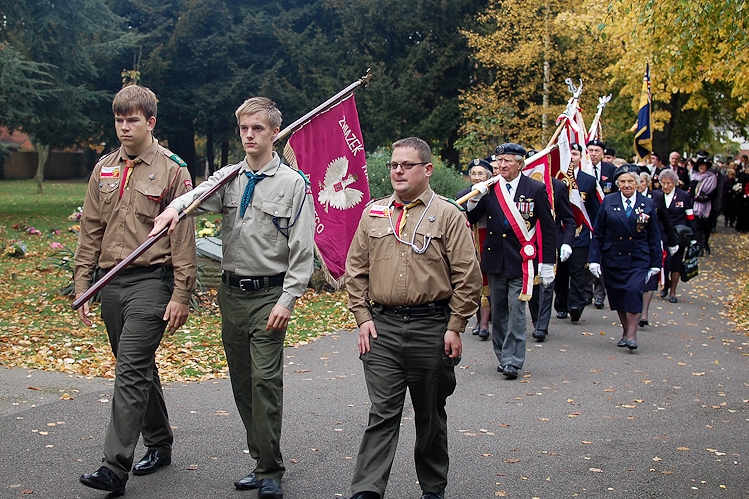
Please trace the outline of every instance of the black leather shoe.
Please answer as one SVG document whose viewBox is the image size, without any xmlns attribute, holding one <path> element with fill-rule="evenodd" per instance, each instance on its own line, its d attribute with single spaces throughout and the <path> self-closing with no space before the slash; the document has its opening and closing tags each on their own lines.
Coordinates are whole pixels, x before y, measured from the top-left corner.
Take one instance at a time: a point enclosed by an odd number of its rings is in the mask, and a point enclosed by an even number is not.
<svg viewBox="0 0 749 499">
<path fill-rule="evenodd" d="M 677 297 L 674 295 L 670 295 L 669 300 L 670 303 L 677 303 L 678 301 Z"/>
<path fill-rule="evenodd" d="M 478 335 L 480 331 L 480 330 L 479 326 L 477 326 L 472 329 L 472 335 Z"/>
<path fill-rule="evenodd" d="M 135 475 L 147 475 L 156 471 L 160 468 L 171 464 L 171 457 L 163 452 L 156 450 L 148 450 L 147 452 L 139 462 L 134 465 L 132 472 Z"/>
<path fill-rule="evenodd" d="M 626 347 L 628 342 L 624 337 L 622 337 L 617 344 L 617 347 Z"/>
<path fill-rule="evenodd" d="M 582 311 L 578 308 L 571 308 L 569 312 L 571 322 L 575 323 L 579 322 L 579 320 L 581 316 Z"/>
<path fill-rule="evenodd" d="M 505 366 L 500 365 L 497 367 L 497 371 L 501 373 L 505 372 L 504 371 Z"/>
<path fill-rule="evenodd" d="M 110 492 L 114 495 L 123 495 L 125 492 L 125 482 L 121 479 L 109 468 L 105 466 L 102 466 L 96 471 L 90 474 L 83 474 L 80 478 L 81 483 L 89 487 Z"/>
<path fill-rule="evenodd" d="M 374 492 L 359 492 L 350 497 L 349 499 L 380 499 L 380 495 Z M 340 498 L 343 499 L 347 499 L 345 498 Z"/>
<path fill-rule="evenodd" d="M 424 492 L 421 497 L 421 499 L 444 499 L 444 493 L 430 493 Z"/>
<path fill-rule="evenodd" d="M 270 478 L 266 478 L 259 481 L 260 487 L 259 486 L 258 499 L 283 499 L 283 492 L 281 486 L 280 481 L 275 479 Z"/>
<path fill-rule="evenodd" d="M 638 347 L 636 341 L 632 340 L 628 340 L 626 345 L 629 350 L 636 350 Z"/>
<path fill-rule="evenodd" d="M 668 294 L 668 290 L 666 289 L 664 289 L 660 291 L 660 296 L 661 298 L 665 298 Z"/>
<path fill-rule="evenodd" d="M 603 299 L 596 299 L 595 302 L 595 307 L 598 309 L 603 309 L 604 307 L 604 303 Z"/>
<path fill-rule="evenodd" d="M 486 329 L 480 329 L 478 335 L 481 340 L 485 340 L 489 338 L 490 335 L 488 330 Z"/>
<path fill-rule="evenodd" d="M 245 477 L 235 482 L 234 483 L 235 488 L 239 490 L 247 490 L 256 489 L 260 487 L 260 481 L 256 479 L 254 471 Z"/>
<path fill-rule="evenodd" d="M 532 335 L 534 339 L 538 342 L 544 342 L 546 337 L 547 332 L 545 331 L 539 330 L 535 330 Z"/>
<path fill-rule="evenodd" d="M 557 311 L 556 313 L 556 317 L 559 319 L 567 319 L 568 317 L 568 312 L 564 311 Z"/>
<path fill-rule="evenodd" d="M 649 323 L 647 319 L 641 319 L 639 322 L 639 327 L 643 327 L 649 325 Z"/>
<path fill-rule="evenodd" d="M 514 366 L 510 365 L 506 365 L 508 366 L 505 366 L 503 371 L 503 375 L 509 379 L 516 379 L 518 376 L 518 369 Z"/>
</svg>

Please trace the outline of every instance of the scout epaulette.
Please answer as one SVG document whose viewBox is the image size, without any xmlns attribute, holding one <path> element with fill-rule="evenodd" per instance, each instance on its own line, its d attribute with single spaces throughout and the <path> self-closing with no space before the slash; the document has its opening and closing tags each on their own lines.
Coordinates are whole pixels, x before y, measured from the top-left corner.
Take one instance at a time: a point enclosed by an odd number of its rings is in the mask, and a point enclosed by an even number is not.
<svg viewBox="0 0 749 499">
<path fill-rule="evenodd" d="M 439 195 L 439 197 L 446 201 L 447 201 L 453 205 L 458 208 L 458 210 L 462 212 L 466 210 L 453 199 Z"/>
<path fill-rule="evenodd" d="M 176 163 L 181 167 L 186 167 L 188 166 L 186 162 L 178 155 L 174 153 L 167 149 L 162 150 L 166 156 Z"/>
<path fill-rule="evenodd" d="M 297 173 L 303 178 L 305 182 L 308 186 L 312 184 L 311 183 L 309 177 L 300 169 L 297 170 Z"/>
</svg>

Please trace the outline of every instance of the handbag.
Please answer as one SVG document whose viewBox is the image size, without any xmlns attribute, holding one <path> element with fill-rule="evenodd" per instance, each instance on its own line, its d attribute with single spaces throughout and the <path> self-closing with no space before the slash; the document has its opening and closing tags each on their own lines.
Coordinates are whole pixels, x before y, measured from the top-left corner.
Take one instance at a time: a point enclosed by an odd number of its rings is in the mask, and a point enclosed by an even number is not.
<svg viewBox="0 0 749 499">
<path fill-rule="evenodd" d="M 701 246 L 698 242 L 689 246 L 684 252 L 683 265 L 683 270 L 680 277 L 683 282 L 687 282 L 698 275 L 699 271 L 698 264 L 698 256 Z"/>
<path fill-rule="evenodd" d="M 691 228 L 687 225 L 678 224 L 673 226 L 677 235 L 678 245 L 682 248 L 688 248 L 690 242 L 693 238 L 693 234 Z"/>
</svg>

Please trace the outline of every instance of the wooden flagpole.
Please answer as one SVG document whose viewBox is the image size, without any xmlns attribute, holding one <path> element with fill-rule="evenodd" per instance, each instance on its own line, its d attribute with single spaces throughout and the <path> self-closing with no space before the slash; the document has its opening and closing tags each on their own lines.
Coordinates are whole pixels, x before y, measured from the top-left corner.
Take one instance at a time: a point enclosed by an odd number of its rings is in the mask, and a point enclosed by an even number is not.
<svg viewBox="0 0 749 499">
<path fill-rule="evenodd" d="M 72 308 L 75 310 L 79 308 L 136 259 L 144 253 L 168 232 L 169 226 L 166 226 L 157 234 L 147 239 L 87 290 L 73 301 Z M 349 96 L 360 86 L 367 86 L 372 77 L 371 71 L 368 69 L 366 74 L 285 128 L 278 134 L 274 142 L 277 142 L 288 137 L 295 131 L 300 128 L 317 115 L 331 108 Z M 195 211 L 205 200 L 209 198 L 223 186 L 234 179 L 241 169 L 241 163 L 235 167 L 219 182 L 196 199 L 180 213 L 178 223 Z"/>
</svg>

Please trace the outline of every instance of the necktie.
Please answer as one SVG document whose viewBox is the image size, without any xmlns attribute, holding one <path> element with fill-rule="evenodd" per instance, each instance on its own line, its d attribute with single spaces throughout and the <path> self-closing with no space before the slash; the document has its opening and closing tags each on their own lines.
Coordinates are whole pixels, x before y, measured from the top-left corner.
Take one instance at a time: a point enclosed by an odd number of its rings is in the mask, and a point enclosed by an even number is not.
<svg viewBox="0 0 749 499">
<path fill-rule="evenodd" d="M 243 218 L 247 208 L 249 206 L 256 183 L 267 177 L 265 174 L 256 174 L 250 171 L 244 172 L 248 179 L 248 182 L 242 197 L 240 207 L 240 216 Z"/>
<path fill-rule="evenodd" d="M 632 210 L 631 204 L 631 200 L 627 199 L 626 204 L 625 213 L 628 218 L 631 214 Z"/>
<path fill-rule="evenodd" d="M 125 169 L 122 175 L 120 184 L 119 195 L 120 200 L 124 192 L 125 187 L 126 187 L 131 174 L 136 165 L 142 161 L 141 159 L 133 160 L 128 159 L 125 163 Z"/>
<path fill-rule="evenodd" d="M 506 187 L 507 189 L 510 194 L 512 193 L 512 185 L 508 183 L 507 182 Z"/>
<path fill-rule="evenodd" d="M 414 201 L 404 205 L 405 204 L 395 201 L 394 200 L 393 205 L 397 208 L 402 208 L 402 210 L 398 217 L 395 230 L 396 232 L 396 236 L 400 236 L 401 233 L 406 224 L 407 214 L 407 210 L 421 204 L 421 200 L 419 199 Z"/>
<path fill-rule="evenodd" d="M 594 171 L 596 178 L 597 181 L 600 181 L 600 179 L 598 171 L 598 166 L 594 166 Z"/>
</svg>

